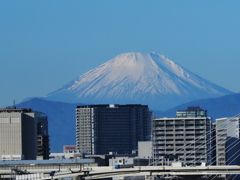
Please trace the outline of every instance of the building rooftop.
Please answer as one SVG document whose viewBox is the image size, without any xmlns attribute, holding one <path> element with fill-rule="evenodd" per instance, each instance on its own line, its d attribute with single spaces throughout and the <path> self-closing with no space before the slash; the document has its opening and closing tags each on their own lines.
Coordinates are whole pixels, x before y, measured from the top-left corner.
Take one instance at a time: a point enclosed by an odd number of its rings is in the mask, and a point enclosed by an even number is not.
<svg viewBox="0 0 240 180">
<path fill-rule="evenodd" d="M 5 107 L 7 108 L 0 109 L 0 112 L 22 112 L 27 113 L 28 112 L 32 112 L 32 109 L 18 109 L 15 107 Z"/>
</svg>

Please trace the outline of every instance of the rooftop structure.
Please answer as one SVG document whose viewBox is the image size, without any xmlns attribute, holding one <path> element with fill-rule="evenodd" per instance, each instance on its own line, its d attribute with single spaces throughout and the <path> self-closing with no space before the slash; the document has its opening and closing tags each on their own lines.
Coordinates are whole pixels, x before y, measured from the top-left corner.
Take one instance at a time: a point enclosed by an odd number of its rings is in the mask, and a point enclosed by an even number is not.
<svg viewBox="0 0 240 180">
<path fill-rule="evenodd" d="M 202 109 L 198 106 L 191 106 L 186 109 L 188 110 L 178 110 L 176 113 L 176 117 L 180 118 L 184 118 L 199 117 L 207 117 L 207 111 Z"/>
</svg>

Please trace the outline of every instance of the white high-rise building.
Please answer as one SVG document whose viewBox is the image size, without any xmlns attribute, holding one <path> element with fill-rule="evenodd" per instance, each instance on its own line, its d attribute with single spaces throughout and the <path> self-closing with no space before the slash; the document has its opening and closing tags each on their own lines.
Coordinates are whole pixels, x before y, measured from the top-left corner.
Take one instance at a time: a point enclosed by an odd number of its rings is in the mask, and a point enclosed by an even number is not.
<svg viewBox="0 0 240 180">
<path fill-rule="evenodd" d="M 158 159 L 161 164 L 173 161 L 178 160 L 188 165 L 195 165 L 203 163 L 209 163 L 210 158 L 211 154 L 209 153 L 210 145 L 210 126 L 211 119 L 207 115 L 207 111 L 203 110 L 198 107 L 187 107 L 189 109 L 181 111 L 177 111 L 175 118 L 157 118 L 153 119 L 153 149 L 154 157 Z"/>
</svg>

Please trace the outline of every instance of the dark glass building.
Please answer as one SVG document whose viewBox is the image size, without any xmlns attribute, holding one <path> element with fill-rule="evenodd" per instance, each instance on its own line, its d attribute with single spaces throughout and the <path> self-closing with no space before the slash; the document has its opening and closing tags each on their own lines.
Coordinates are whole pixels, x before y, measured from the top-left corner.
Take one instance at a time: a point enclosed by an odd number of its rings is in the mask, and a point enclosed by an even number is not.
<svg viewBox="0 0 240 180">
<path fill-rule="evenodd" d="M 138 141 L 146 141 L 150 140 L 151 130 L 151 113 L 147 105 L 131 104 L 127 105 L 109 104 L 103 105 L 95 105 L 77 106 L 76 111 L 76 143 L 78 150 L 83 153 L 96 154 L 107 154 L 110 152 L 120 154 L 127 154 L 132 153 L 133 150 L 137 150 Z"/>
</svg>

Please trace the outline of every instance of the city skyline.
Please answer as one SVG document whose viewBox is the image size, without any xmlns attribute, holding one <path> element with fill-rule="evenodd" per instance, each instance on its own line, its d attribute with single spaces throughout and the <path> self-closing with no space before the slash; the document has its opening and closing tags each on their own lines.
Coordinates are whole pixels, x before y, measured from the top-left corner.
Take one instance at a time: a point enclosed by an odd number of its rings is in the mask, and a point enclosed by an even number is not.
<svg viewBox="0 0 240 180">
<path fill-rule="evenodd" d="M 227 2 L 223 1 L 203 1 L 199 2 L 187 1 L 157 1 L 147 2 L 140 0 L 113 2 L 109 0 L 101 1 L 72 1 L 71 3 L 63 1 L 28 1 L 14 1 L 10 2 L 4 1 L 0 2 L 1 29 L 0 56 L 2 64 L 0 73 L 1 81 L 1 107 L 12 105 L 14 99 L 18 104 L 25 98 L 45 95 L 57 89 L 82 74 L 122 53 L 129 52 L 159 52 L 183 67 L 212 82 L 236 93 L 240 91 L 240 86 L 237 80 L 240 54 L 238 50 L 240 40 L 239 33 L 240 25 L 238 21 L 240 14 L 238 9 L 240 2 L 236 1 Z"/>
</svg>

